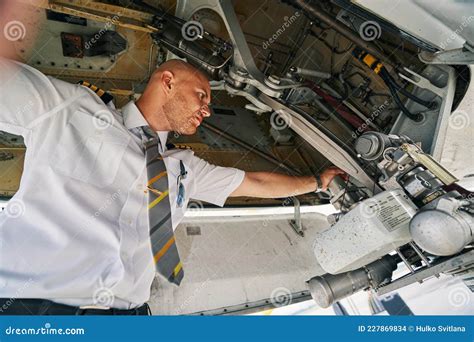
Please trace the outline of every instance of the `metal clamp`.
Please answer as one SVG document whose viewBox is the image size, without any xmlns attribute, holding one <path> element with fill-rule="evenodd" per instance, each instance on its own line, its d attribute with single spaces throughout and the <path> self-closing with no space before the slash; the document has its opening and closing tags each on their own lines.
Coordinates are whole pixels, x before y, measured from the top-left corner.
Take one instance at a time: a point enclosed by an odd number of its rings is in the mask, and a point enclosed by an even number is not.
<svg viewBox="0 0 474 342">
<path fill-rule="evenodd" d="M 292 200 L 295 206 L 294 217 L 294 219 L 288 221 L 293 229 L 299 236 L 304 237 L 304 230 L 301 221 L 300 202 L 297 197 L 290 197 Z"/>
</svg>

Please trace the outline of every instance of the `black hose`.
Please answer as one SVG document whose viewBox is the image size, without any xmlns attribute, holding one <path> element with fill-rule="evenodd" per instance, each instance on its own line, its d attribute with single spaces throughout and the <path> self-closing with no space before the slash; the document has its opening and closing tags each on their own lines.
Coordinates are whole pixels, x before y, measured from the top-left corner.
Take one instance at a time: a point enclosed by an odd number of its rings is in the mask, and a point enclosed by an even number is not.
<svg viewBox="0 0 474 342">
<path fill-rule="evenodd" d="M 376 58 L 365 51 L 357 47 L 352 51 L 352 55 L 366 65 L 377 74 L 379 75 L 387 86 L 395 101 L 398 106 L 407 117 L 415 121 L 420 121 L 422 117 L 420 113 L 414 114 L 409 111 L 404 105 L 399 96 L 399 92 L 416 102 L 422 104 L 428 108 L 432 108 L 432 103 L 418 98 L 404 89 L 400 87 L 390 75 L 382 63 Z"/>
<path fill-rule="evenodd" d="M 398 96 L 398 93 L 393 84 L 388 81 L 387 81 L 381 76 L 384 81 L 388 87 L 391 94 L 395 102 L 403 113 L 409 118 L 415 122 L 419 122 L 422 118 L 421 114 L 418 113 L 416 114 L 411 113 L 405 106 Z"/>
<path fill-rule="evenodd" d="M 380 76 L 384 75 L 386 79 L 386 81 L 391 83 L 397 91 L 398 92 L 412 100 L 420 104 L 429 109 L 433 109 L 436 104 L 436 103 L 432 101 L 428 101 L 421 99 L 413 94 L 409 92 L 404 88 L 398 85 L 396 82 L 388 72 L 386 68 L 382 68 L 381 73 L 380 71 Z"/>
</svg>

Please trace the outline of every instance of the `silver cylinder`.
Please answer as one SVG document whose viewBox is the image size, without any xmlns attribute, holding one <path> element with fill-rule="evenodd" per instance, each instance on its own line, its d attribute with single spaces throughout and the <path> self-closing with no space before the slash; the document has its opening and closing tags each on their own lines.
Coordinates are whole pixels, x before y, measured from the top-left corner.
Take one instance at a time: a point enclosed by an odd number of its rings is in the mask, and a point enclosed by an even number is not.
<svg viewBox="0 0 474 342">
<path fill-rule="evenodd" d="M 300 75 L 308 76 L 313 77 L 325 79 L 329 79 L 333 76 L 330 73 L 318 71 L 316 70 L 306 69 L 297 67 L 293 69 L 294 72 Z"/>
<path fill-rule="evenodd" d="M 385 149 L 391 145 L 391 143 L 387 135 L 377 132 L 366 132 L 359 137 L 356 141 L 355 145 L 355 149 L 360 156 L 365 160 L 375 160 L 382 156 Z"/>
<path fill-rule="evenodd" d="M 309 280 L 308 284 L 312 297 L 321 308 L 326 308 L 338 301 L 359 291 L 370 287 L 374 287 L 379 285 L 385 281 L 390 279 L 394 270 L 396 269 L 397 263 L 394 257 L 388 255 L 366 266 L 356 270 L 334 275 L 332 274 L 326 274 L 322 276 L 317 276 Z"/>
<path fill-rule="evenodd" d="M 415 243 L 428 253 L 439 256 L 448 256 L 456 254 L 466 247 L 470 243 L 474 242 L 474 219 L 470 214 L 460 211 L 449 213 L 439 210 L 422 210 L 415 215 L 410 222 L 410 232 Z"/>
</svg>

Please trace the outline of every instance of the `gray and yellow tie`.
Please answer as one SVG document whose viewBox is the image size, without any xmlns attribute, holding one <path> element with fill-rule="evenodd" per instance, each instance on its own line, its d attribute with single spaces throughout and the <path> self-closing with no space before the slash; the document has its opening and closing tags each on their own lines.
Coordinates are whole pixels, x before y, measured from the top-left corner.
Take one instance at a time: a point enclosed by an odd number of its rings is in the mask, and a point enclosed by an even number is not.
<svg viewBox="0 0 474 342">
<path fill-rule="evenodd" d="M 171 210 L 169 198 L 169 190 L 166 167 L 162 157 L 159 152 L 159 140 L 155 133 L 153 137 L 145 143 L 145 150 L 148 180 L 147 184 L 148 192 L 148 206 L 150 230 L 150 234 L 153 256 L 157 272 L 173 283 L 179 285 L 184 275 L 173 232 L 171 217 Z M 149 131 L 144 129 L 148 137 L 150 137 Z"/>
</svg>

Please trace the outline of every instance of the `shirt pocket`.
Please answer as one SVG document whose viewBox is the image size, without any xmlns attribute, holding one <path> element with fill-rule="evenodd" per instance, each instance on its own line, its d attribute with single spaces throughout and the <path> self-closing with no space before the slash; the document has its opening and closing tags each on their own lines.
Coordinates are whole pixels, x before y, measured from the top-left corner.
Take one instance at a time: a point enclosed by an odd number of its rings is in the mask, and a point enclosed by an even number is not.
<svg viewBox="0 0 474 342">
<path fill-rule="evenodd" d="M 59 139 L 52 158 L 52 166 L 55 171 L 63 175 L 101 188 L 112 184 L 115 179 L 130 138 L 126 133 L 122 132 L 117 128 L 103 120 L 100 116 L 96 116 L 80 111 L 75 111 L 69 120 Z M 108 116 L 104 115 L 101 117 L 108 117 L 113 118 L 110 112 Z"/>
</svg>

